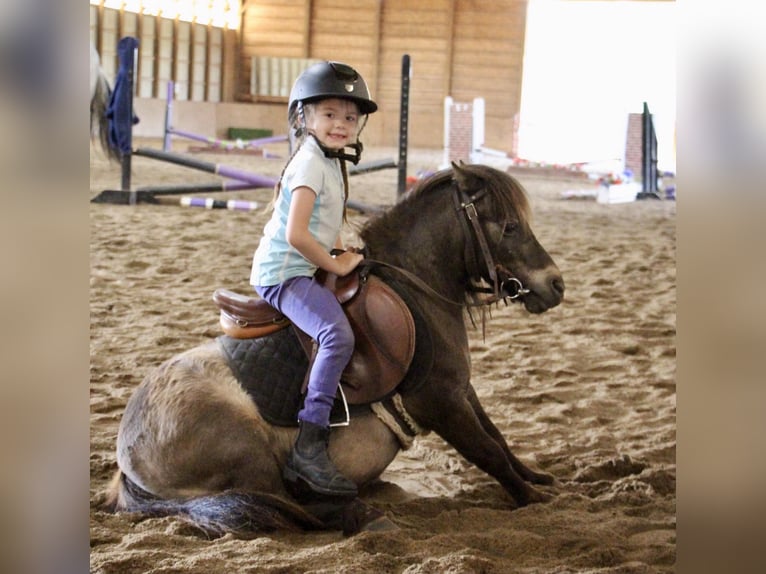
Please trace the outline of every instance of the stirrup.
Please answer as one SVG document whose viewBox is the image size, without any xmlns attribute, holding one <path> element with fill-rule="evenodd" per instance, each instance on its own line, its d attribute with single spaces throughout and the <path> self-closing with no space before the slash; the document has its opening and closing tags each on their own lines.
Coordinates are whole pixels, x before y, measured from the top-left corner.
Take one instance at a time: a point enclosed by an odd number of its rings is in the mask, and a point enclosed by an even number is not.
<svg viewBox="0 0 766 574">
<path fill-rule="evenodd" d="M 338 422 L 329 424 L 330 427 L 334 427 L 349 426 L 350 422 L 350 416 L 348 404 L 343 390 L 342 385 L 339 384 L 338 388 L 340 392 L 344 408 L 345 414 L 345 421 Z"/>
</svg>

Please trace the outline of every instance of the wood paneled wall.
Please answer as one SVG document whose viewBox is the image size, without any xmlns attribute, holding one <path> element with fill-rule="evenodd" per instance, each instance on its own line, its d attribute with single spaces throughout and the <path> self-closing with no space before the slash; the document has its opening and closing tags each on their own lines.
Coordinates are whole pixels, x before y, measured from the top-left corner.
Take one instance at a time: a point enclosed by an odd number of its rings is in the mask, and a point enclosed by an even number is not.
<svg viewBox="0 0 766 574">
<path fill-rule="evenodd" d="M 251 56 L 274 56 L 329 59 L 343 61 L 357 68 L 365 78 L 381 110 L 370 119 L 363 141 L 375 145 L 397 146 L 398 138 L 402 55 L 410 54 L 412 65 L 409 136 L 411 145 L 438 148 L 443 146 L 444 98 L 449 95 L 457 101 L 469 101 L 482 96 L 486 101 L 486 146 L 511 152 L 514 138 L 514 117 L 519 113 L 527 0 L 299 0 L 244 0 L 237 72 L 237 100 L 248 100 Z"/>
</svg>

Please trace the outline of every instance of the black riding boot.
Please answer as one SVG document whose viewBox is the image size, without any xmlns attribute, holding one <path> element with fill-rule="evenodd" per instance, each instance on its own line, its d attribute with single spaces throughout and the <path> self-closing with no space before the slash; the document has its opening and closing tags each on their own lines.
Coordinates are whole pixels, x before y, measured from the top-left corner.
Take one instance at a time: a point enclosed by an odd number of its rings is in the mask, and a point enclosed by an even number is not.
<svg viewBox="0 0 766 574">
<path fill-rule="evenodd" d="M 283 473 L 284 479 L 290 484 L 294 486 L 301 480 L 314 492 L 328 496 L 354 498 L 357 494 L 357 488 L 355 484 L 340 473 L 328 457 L 327 450 L 330 429 L 307 421 L 300 421 L 300 431 L 294 446 L 288 456 L 286 466 Z"/>
</svg>

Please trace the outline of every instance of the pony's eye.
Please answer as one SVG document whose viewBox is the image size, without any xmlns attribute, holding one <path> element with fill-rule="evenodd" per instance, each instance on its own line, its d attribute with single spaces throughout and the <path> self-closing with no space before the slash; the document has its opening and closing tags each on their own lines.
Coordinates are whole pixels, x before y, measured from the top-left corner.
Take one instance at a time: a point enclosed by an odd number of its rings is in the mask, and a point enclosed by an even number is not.
<svg viewBox="0 0 766 574">
<path fill-rule="evenodd" d="M 513 221 L 511 222 L 506 222 L 503 232 L 504 235 L 510 235 L 516 232 L 519 226 L 518 222 Z"/>
</svg>

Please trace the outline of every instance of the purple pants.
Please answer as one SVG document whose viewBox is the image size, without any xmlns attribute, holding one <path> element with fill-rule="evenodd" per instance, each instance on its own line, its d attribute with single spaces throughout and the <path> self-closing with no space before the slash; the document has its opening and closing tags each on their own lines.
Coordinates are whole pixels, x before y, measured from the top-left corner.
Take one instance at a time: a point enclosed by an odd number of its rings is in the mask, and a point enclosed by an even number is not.
<svg viewBox="0 0 766 574">
<path fill-rule="evenodd" d="M 317 342 L 318 351 L 309 376 L 308 387 L 303 409 L 299 412 L 298 419 L 327 427 L 330 414 L 342 373 L 350 359 L 354 349 L 354 335 L 349 322 L 335 296 L 332 292 L 319 284 L 311 277 L 296 277 L 274 286 L 253 286 L 261 297 L 291 320 L 293 324 Z"/>
</svg>

